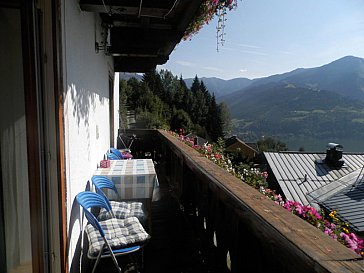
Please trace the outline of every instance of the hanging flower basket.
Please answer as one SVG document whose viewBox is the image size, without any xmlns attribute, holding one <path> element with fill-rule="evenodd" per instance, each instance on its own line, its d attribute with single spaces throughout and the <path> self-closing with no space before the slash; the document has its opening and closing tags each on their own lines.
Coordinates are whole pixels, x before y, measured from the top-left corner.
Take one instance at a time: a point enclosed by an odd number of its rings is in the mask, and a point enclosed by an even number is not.
<svg viewBox="0 0 364 273">
<path fill-rule="evenodd" d="M 224 45 L 225 39 L 225 24 L 226 20 L 225 16 L 228 11 L 234 10 L 237 6 L 237 0 L 205 0 L 201 5 L 199 10 L 197 14 L 186 30 L 184 35 L 183 40 L 191 40 L 192 36 L 196 34 L 204 25 L 209 23 L 213 19 L 215 15 L 218 17 L 218 21 L 216 29 L 217 47 L 217 51 L 220 45 Z"/>
</svg>

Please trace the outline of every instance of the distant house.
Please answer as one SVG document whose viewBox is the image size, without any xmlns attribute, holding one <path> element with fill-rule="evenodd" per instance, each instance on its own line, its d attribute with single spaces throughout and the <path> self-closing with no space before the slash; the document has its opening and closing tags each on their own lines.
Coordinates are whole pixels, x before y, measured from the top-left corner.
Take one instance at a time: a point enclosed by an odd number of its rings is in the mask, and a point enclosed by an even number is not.
<svg viewBox="0 0 364 273">
<path fill-rule="evenodd" d="M 350 227 L 356 232 L 360 234 L 364 234 L 364 186 L 362 182 L 363 178 L 364 154 L 352 153 L 342 153 L 342 146 L 336 144 L 330 143 L 327 148 L 326 153 L 282 152 L 265 152 L 264 155 L 268 164 L 269 177 L 268 178 L 269 186 L 284 195 L 287 199 L 296 201 L 302 204 L 325 209 L 329 211 L 336 210 L 340 218 L 349 223 Z"/>
<path fill-rule="evenodd" d="M 194 144 L 200 146 L 202 146 L 208 143 L 209 142 L 205 139 L 194 134 L 190 133 L 185 136 L 192 140 L 194 140 Z"/>
<path fill-rule="evenodd" d="M 256 144 L 254 143 L 247 143 L 241 140 L 236 136 L 233 136 L 225 140 L 225 147 L 226 151 L 230 152 L 234 152 L 241 151 L 245 157 L 246 156 L 249 160 L 257 156 L 258 152 L 258 148 Z"/>
</svg>

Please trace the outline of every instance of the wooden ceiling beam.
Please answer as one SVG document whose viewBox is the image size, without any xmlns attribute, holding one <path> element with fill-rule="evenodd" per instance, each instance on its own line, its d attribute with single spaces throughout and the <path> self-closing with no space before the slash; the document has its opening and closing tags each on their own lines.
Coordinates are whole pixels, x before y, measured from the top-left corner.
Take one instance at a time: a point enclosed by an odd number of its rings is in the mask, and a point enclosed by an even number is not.
<svg viewBox="0 0 364 273">
<path fill-rule="evenodd" d="M 133 72 L 142 73 L 150 71 L 156 68 L 156 64 L 152 63 L 135 64 L 131 63 L 123 62 L 114 62 L 114 71 L 117 72 Z"/>
<path fill-rule="evenodd" d="M 79 0 L 80 4 L 97 5 L 102 5 L 104 4 L 110 6 L 116 6 L 135 7 L 139 7 L 140 5 L 140 0 Z M 142 7 L 148 8 L 171 9 L 175 2 L 175 0 L 142 0 Z M 194 0 L 178 0 L 178 3 L 189 3 L 192 1 L 196 1 Z"/>
<path fill-rule="evenodd" d="M 110 45 L 108 48 L 109 55 L 110 54 L 114 56 L 120 56 L 124 55 L 126 56 L 135 55 L 146 56 L 155 57 L 157 56 L 159 51 L 159 47 L 145 47 L 137 46 L 133 47 L 129 46 L 120 46 Z"/>
<path fill-rule="evenodd" d="M 121 21 L 117 20 L 113 20 L 113 25 L 114 27 L 129 28 L 145 28 L 159 30 L 172 30 L 173 28 L 174 27 L 170 24 L 163 24 L 151 23 L 146 26 L 142 23 L 132 22 Z"/>
<path fill-rule="evenodd" d="M 150 17 L 163 18 L 167 15 L 169 11 L 168 9 L 154 8 L 148 8 L 142 7 L 140 10 L 139 7 L 126 6 L 122 6 L 100 5 L 94 4 L 80 3 L 80 6 L 81 10 L 91 12 L 104 13 L 120 15 L 132 15 L 140 17 Z"/>
<path fill-rule="evenodd" d="M 126 57 L 130 58 L 128 57 L 137 58 L 154 58 L 158 57 L 158 54 L 145 54 L 139 53 L 141 54 L 135 53 L 111 53 L 112 56 L 117 57 Z"/>
<path fill-rule="evenodd" d="M 163 64 L 167 62 L 169 57 L 167 56 L 159 56 L 157 57 L 114 57 L 114 68 L 115 72 L 141 72 L 139 73 L 151 71 L 156 68 L 156 65 Z"/>
<path fill-rule="evenodd" d="M 160 47 L 167 43 L 177 41 L 181 34 L 180 32 L 172 30 L 162 30 L 140 29 L 136 30 L 127 28 L 111 28 L 111 35 L 110 40 L 112 46 L 126 48 L 124 47 L 155 48 Z"/>
<path fill-rule="evenodd" d="M 115 71 L 124 72 L 146 72 L 155 69 L 156 65 L 160 65 L 166 63 L 172 51 L 182 38 L 187 27 L 201 4 L 202 0 L 180 0 L 176 2 L 175 0 L 144 0 L 140 9 L 140 2 L 133 0 L 80 0 L 80 8 L 84 11 L 99 13 L 104 24 L 110 26 L 110 45 L 107 50 L 113 57 Z"/>
</svg>

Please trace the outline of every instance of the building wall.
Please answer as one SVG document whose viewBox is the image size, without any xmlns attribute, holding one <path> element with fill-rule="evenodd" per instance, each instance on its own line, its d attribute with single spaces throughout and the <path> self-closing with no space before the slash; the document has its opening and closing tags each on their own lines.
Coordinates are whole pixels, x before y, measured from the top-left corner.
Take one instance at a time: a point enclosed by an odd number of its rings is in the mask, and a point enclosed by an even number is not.
<svg viewBox="0 0 364 273">
<path fill-rule="evenodd" d="M 70 242 L 69 265 L 72 266 L 72 257 L 79 237 L 80 223 L 77 208 L 72 210 L 74 199 L 77 193 L 84 190 L 87 182 L 91 177 L 110 145 L 109 102 L 109 74 L 117 80 L 119 75 L 114 76 L 112 58 L 102 52 L 96 53 L 95 48 L 95 40 L 100 40 L 102 30 L 100 17 L 96 14 L 81 11 L 77 0 L 65 0 L 63 8 L 63 17 L 64 83 L 65 89 L 64 104 L 65 150 L 67 194 L 67 224 L 71 232 L 67 235 Z M 118 90 L 114 95 L 114 112 L 118 113 Z M 114 119 L 115 124 L 115 140 L 119 121 L 117 114 Z M 118 89 L 118 80 L 114 85 L 114 89 Z"/>
<path fill-rule="evenodd" d="M 231 152 L 235 152 L 239 149 L 241 150 L 243 154 L 249 158 L 254 158 L 256 155 L 255 151 L 241 143 L 237 142 L 235 142 L 235 143 L 226 148 L 226 150 Z"/>
<path fill-rule="evenodd" d="M 114 139 L 113 147 L 117 148 L 117 139 L 119 126 L 120 120 L 120 113 L 119 109 L 120 105 L 119 96 L 119 91 L 120 87 L 119 83 L 120 79 L 119 73 L 118 72 L 114 74 L 114 118 L 114 133 L 116 137 Z"/>
</svg>

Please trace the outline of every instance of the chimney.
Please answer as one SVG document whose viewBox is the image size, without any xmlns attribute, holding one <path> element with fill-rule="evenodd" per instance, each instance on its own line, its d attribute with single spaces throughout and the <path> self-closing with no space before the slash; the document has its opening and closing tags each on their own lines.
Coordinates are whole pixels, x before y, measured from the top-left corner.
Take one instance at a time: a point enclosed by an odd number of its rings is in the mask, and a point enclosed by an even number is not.
<svg viewBox="0 0 364 273">
<path fill-rule="evenodd" d="M 326 154 L 325 163 L 333 166 L 339 168 L 343 166 L 344 162 L 342 159 L 343 150 L 343 146 L 339 144 L 333 143 L 328 143 L 327 145 Z"/>
</svg>

